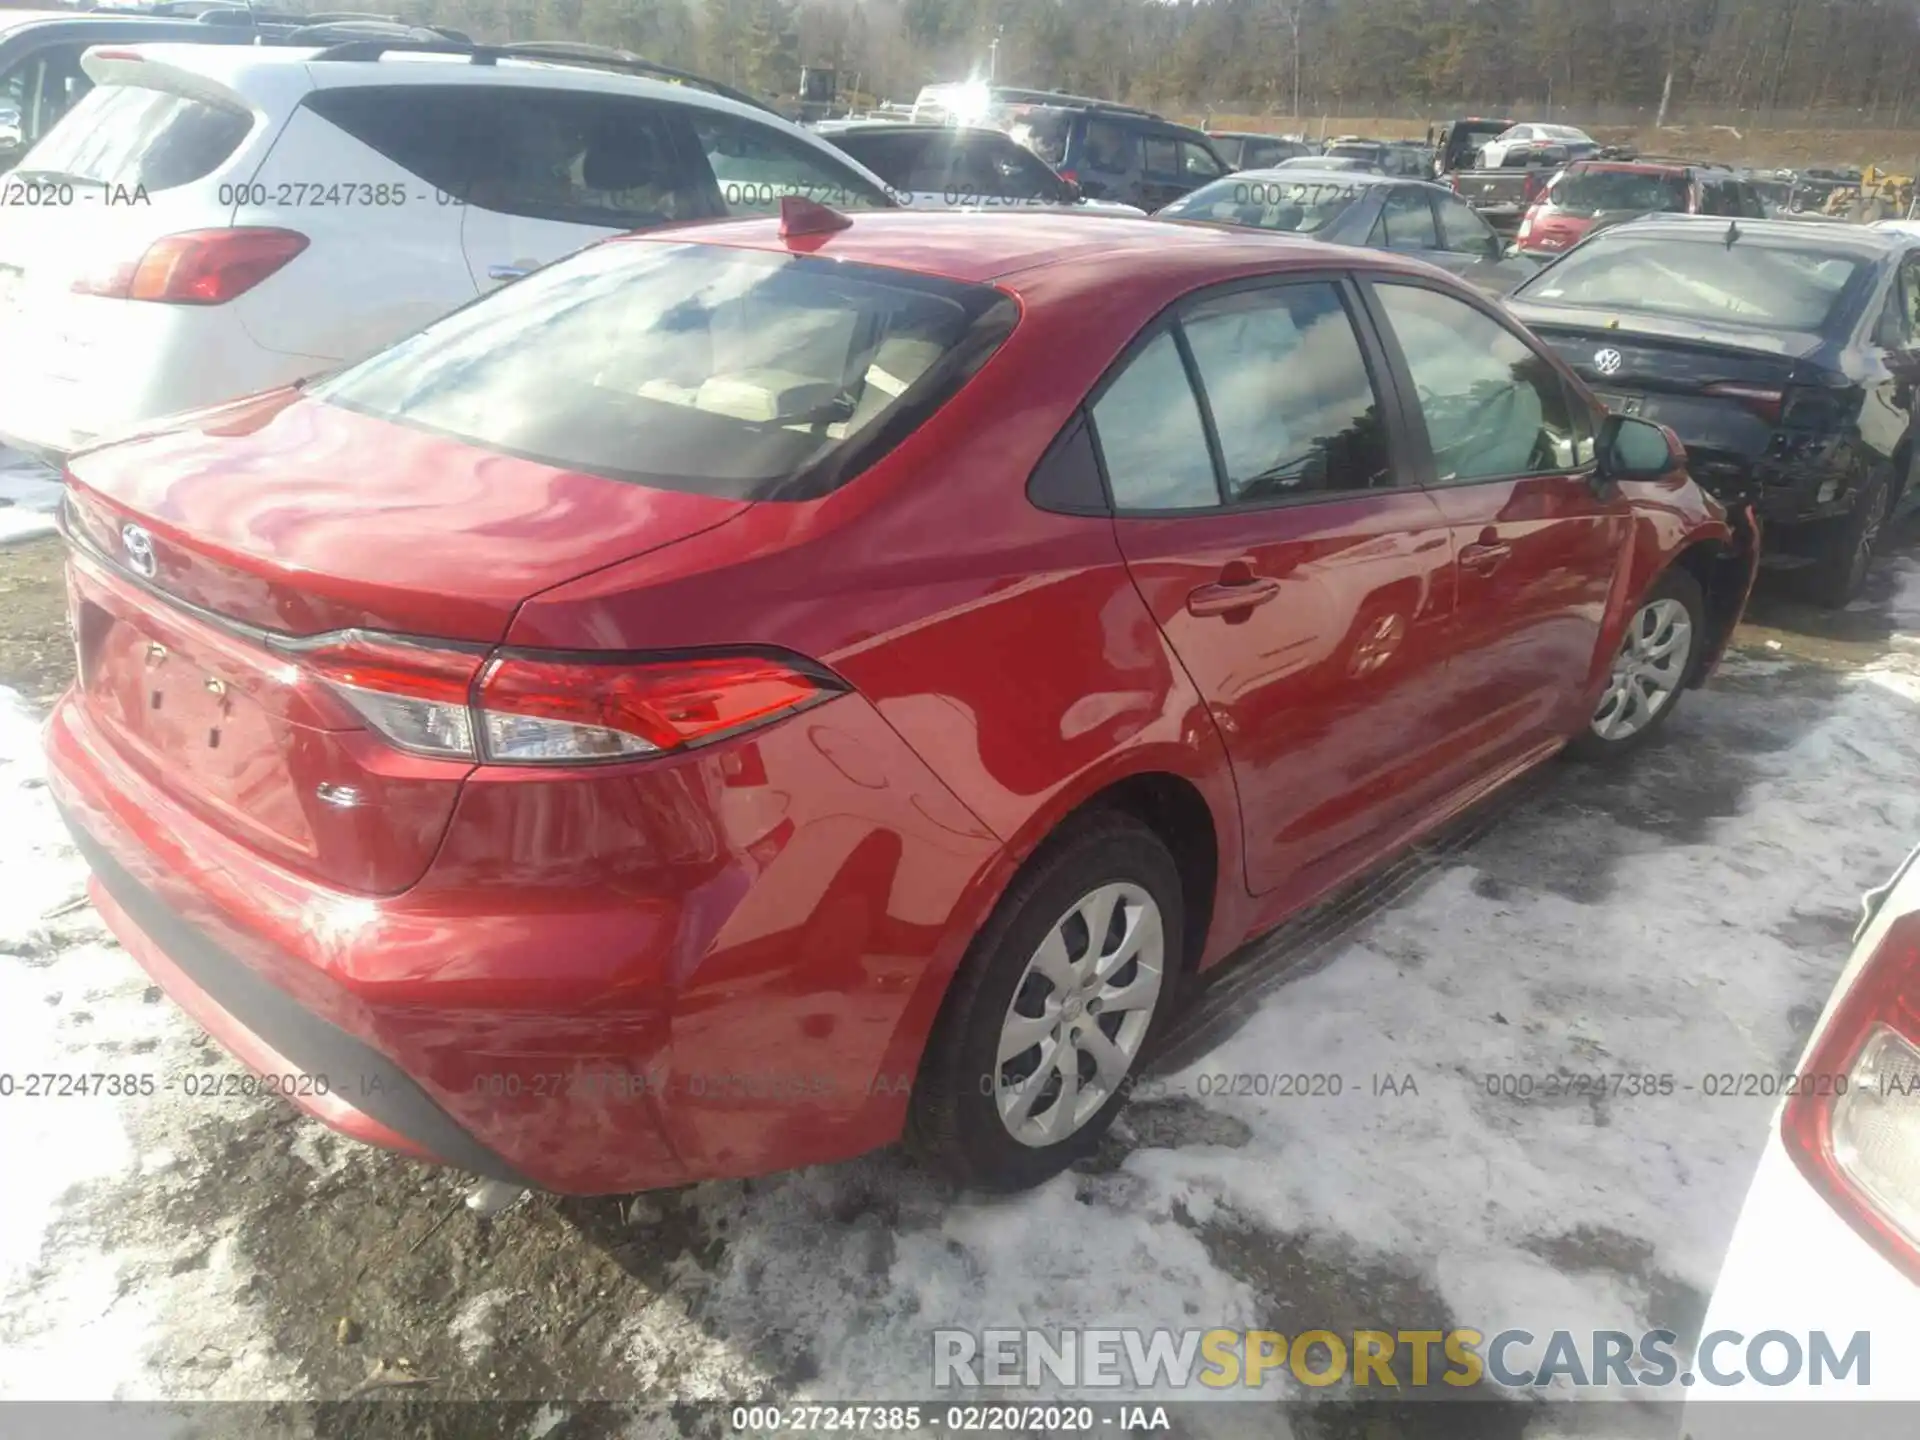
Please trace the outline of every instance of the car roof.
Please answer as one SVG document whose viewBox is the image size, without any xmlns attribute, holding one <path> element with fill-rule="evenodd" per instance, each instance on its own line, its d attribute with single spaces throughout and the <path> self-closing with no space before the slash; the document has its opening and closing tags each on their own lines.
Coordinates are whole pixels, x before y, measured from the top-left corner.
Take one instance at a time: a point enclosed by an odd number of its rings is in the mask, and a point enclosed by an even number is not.
<svg viewBox="0 0 1920 1440">
<path fill-rule="evenodd" d="M 383 84 L 428 83 L 506 84 L 614 93 L 720 111 L 807 134 L 802 128 L 769 112 L 687 85 L 578 64 L 504 55 L 487 64 L 472 64 L 472 55 L 453 48 L 443 51 L 391 49 L 379 59 L 315 62 L 331 45 L 211 45 L 169 41 L 126 45 L 127 54 L 208 78 L 236 90 L 248 75 L 299 68 L 318 89 L 366 85 L 372 80 Z M 837 155 L 824 139 L 808 134 L 809 142 Z"/>
<path fill-rule="evenodd" d="M 1172 224 L 1143 217 L 1040 212 L 1016 214 L 899 211 L 857 212 L 848 227 L 822 235 L 782 238 L 778 220 L 769 217 L 709 222 L 622 237 L 614 243 L 700 241 L 776 253 L 819 254 L 836 261 L 899 269 L 970 283 L 993 283 L 1046 271 L 1054 282 L 1072 281 L 1076 272 L 1102 276 L 1101 283 L 1111 285 L 1111 260 L 1124 257 L 1129 277 L 1147 285 L 1185 275 L 1230 277 L 1237 272 L 1327 268 L 1388 270 L 1431 275 L 1430 267 L 1384 252 L 1364 251 L 1293 236 L 1278 246 L 1271 234 L 1238 227 Z"/>
<path fill-rule="evenodd" d="M 1270 132 L 1256 132 L 1240 130 L 1210 130 L 1204 132 L 1209 138 L 1255 140 L 1269 140 L 1290 143 L 1304 143 L 1294 137 Z"/>
<path fill-rule="evenodd" d="M 1415 177 L 1390 175 L 1383 172 L 1334 168 L 1316 169 L 1308 165 L 1290 168 L 1273 167 L 1235 172 L 1231 175 L 1210 183 L 1217 184 L 1229 179 L 1244 182 L 1250 179 L 1290 184 L 1318 181 L 1348 185 L 1372 185 L 1391 184 L 1424 185 L 1428 188 L 1453 193 L 1450 189 Z"/>
<path fill-rule="evenodd" d="M 1742 239 L 1769 243 L 1799 241 L 1827 250 L 1851 250 L 1866 258 L 1894 253 L 1910 245 L 1913 237 L 1872 227 L 1846 224 L 1824 225 L 1795 220 L 1755 219 L 1695 215 L 1661 214 L 1634 219 L 1596 235 L 1595 240 L 1623 233 L 1661 235 L 1694 239 L 1726 234 L 1730 226 L 1737 227 L 1736 244 Z"/>
</svg>

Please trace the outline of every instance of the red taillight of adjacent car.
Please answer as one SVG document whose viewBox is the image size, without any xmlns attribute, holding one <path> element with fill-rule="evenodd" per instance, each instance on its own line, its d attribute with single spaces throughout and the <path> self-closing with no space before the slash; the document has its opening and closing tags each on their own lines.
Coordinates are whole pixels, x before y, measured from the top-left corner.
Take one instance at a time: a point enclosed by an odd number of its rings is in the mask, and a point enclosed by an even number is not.
<svg viewBox="0 0 1920 1440">
<path fill-rule="evenodd" d="M 1738 401 L 1756 414 L 1774 424 L 1780 423 L 1786 401 L 1786 391 L 1779 387 L 1758 386 L 1731 382 L 1707 384 L 1701 389 L 1704 394 Z"/>
<path fill-rule="evenodd" d="M 1896 919 L 1854 980 L 1806 1062 L 1797 1091 L 1785 1105 L 1782 1128 L 1786 1147 L 1803 1174 L 1853 1227 L 1913 1279 L 1920 1282 L 1920 912 Z"/>
<path fill-rule="evenodd" d="M 187 305 L 221 305 L 248 291 L 285 266 L 308 246 L 309 238 L 297 232 L 269 227 L 236 227 L 177 233 L 155 240 L 137 257 L 77 278 L 70 287 L 77 293 L 110 298 Z"/>
<path fill-rule="evenodd" d="M 843 692 L 843 682 L 802 660 L 773 652 L 698 652 L 631 659 L 505 651 L 494 655 L 417 645 L 390 637 L 355 634 L 300 651 L 298 660 L 387 742 L 410 753 L 481 763 L 520 765 L 581 764 L 634 758 L 690 748 L 757 728 Z"/>
</svg>

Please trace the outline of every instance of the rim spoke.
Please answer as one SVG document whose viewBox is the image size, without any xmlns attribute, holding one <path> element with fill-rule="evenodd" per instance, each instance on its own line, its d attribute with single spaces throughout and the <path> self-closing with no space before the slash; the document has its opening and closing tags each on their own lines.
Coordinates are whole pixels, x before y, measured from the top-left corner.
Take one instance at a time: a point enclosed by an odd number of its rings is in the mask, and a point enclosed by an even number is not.
<svg viewBox="0 0 1920 1440">
<path fill-rule="evenodd" d="M 1067 949 L 1061 926 L 1056 926 L 1034 954 L 1030 963 L 1030 969 L 1040 974 L 1052 984 L 1057 992 L 1070 990 L 1075 982 L 1073 967 Z"/>
<path fill-rule="evenodd" d="M 1159 911 L 1152 907 L 1129 907 L 1126 911 L 1126 929 L 1121 942 L 1111 955 L 1098 958 L 1093 970 L 1094 978 L 1103 982 L 1147 949 L 1156 952 L 1162 947 Z"/>
<path fill-rule="evenodd" d="M 1057 1054 L 1057 1070 L 1062 1083 L 1041 1124 L 1049 1141 L 1065 1138 L 1077 1128 L 1076 1110 L 1080 1091 L 1078 1050 L 1070 1043 L 1061 1047 Z"/>
<path fill-rule="evenodd" d="M 1083 1029 L 1077 1042 L 1094 1060 L 1096 1067 L 1095 1082 L 1101 1090 L 1111 1094 L 1124 1080 L 1130 1064 L 1130 1056 L 1095 1025 Z"/>
<path fill-rule="evenodd" d="M 1039 1017 L 1030 1017 L 1017 1014 L 1009 1016 L 1004 1026 L 997 1061 L 1002 1065 L 1049 1039 L 1053 1034 L 1058 1022 L 1058 1006 L 1052 1003 L 1049 996 L 1048 1012 Z"/>
<path fill-rule="evenodd" d="M 1088 949 L 1075 966 L 1076 974 L 1083 976 L 1095 972 L 1111 927 L 1115 910 L 1121 903 L 1121 892 L 1116 886 L 1103 886 L 1082 899 L 1076 909 L 1088 928 Z"/>
<path fill-rule="evenodd" d="M 1150 970 L 1143 964 L 1135 978 L 1124 987 L 1105 986 L 1097 995 L 1102 1014 L 1148 1008 L 1156 1002 L 1161 986 L 1161 976 L 1157 967 Z"/>
<path fill-rule="evenodd" d="M 1046 1087 L 1051 1076 L 1057 1071 L 1061 1047 L 1056 1043 L 1050 1043 L 1043 1046 L 1041 1062 L 1031 1075 L 1019 1083 L 1010 1093 L 1002 1089 L 1002 1113 L 1009 1127 L 1016 1128 L 1025 1124 L 1035 1103 Z"/>
</svg>

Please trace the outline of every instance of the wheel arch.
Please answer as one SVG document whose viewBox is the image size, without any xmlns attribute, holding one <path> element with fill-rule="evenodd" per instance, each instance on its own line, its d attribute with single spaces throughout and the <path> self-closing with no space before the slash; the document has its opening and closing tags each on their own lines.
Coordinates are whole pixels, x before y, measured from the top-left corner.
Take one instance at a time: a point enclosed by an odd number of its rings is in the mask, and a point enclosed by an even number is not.
<svg viewBox="0 0 1920 1440">
<path fill-rule="evenodd" d="M 1689 688 L 1698 688 L 1710 676 L 1724 654 L 1744 610 L 1753 579 L 1752 558 L 1737 544 L 1714 537 L 1695 541 L 1679 551 L 1666 568 L 1683 568 L 1699 583 L 1706 609 L 1709 633 L 1708 644 L 1700 648 L 1686 683 Z"/>
</svg>

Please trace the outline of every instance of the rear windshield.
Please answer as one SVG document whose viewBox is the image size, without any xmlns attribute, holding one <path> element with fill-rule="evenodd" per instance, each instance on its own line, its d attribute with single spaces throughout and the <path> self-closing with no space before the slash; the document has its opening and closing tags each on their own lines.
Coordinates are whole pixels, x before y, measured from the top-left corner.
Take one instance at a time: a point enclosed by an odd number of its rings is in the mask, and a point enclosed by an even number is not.
<svg viewBox="0 0 1920 1440">
<path fill-rule="evenodd" d="M 329 403 L 545 464 L 665 488 L 738 499 L 805 499 L 849 478 L 898 443 L 976 370 L 1011 327 L 1014 304 L 993 289 L 820 259 L 695 245 L 630 242 L 598 245 L 503 288 L 309 391 Z"/>
<path fill-rule="evenodd" d="M 1862 261 L 1829 250 L 1724 243 L 1720 238 L 1681 239 L 1608 232 L 1594 238 L 1518 288 L 1514 298 L 1589 308 L 1634 311 L 1723 323 L 1815 333 L 1826 330 L 1850 284 L 1864 271 Z"/>
<path fill-rule="evenodd" d="M 1245 176 L 1231 176 L 1194 191 L 1157 212 L 1163 218 L 1231 223 L 1266 230 L 1305 234 L 1321 230 L 1349 208 L 1361 194 L 1361 187 L 1350 183 L 1274 179 L 1265 181 Z"/>
<path fill-rule="evenodd" d="M 1683 176 L 1613 171 L 1575 171 L 1562 174 L 1550 187 L 1547 197 L 1554 206 L 1575 215 L 1590 216 L 1604 211 L 1661 212 L 1684 212 L 1688 207 L 1688 185 Z"/>
<path fill-rule="evenodd" d="M 244 110 L 219 107 L 172 92 L 131 85 L 98 85 L 79 101 L 29 153 L 29 168 L 33 173 L 58 174 L 74 179 L 144 187 L 148 193 L 175 188 L 207 177 L 235 152 L 252 127 L 252 116 Z"/>
</svg>

